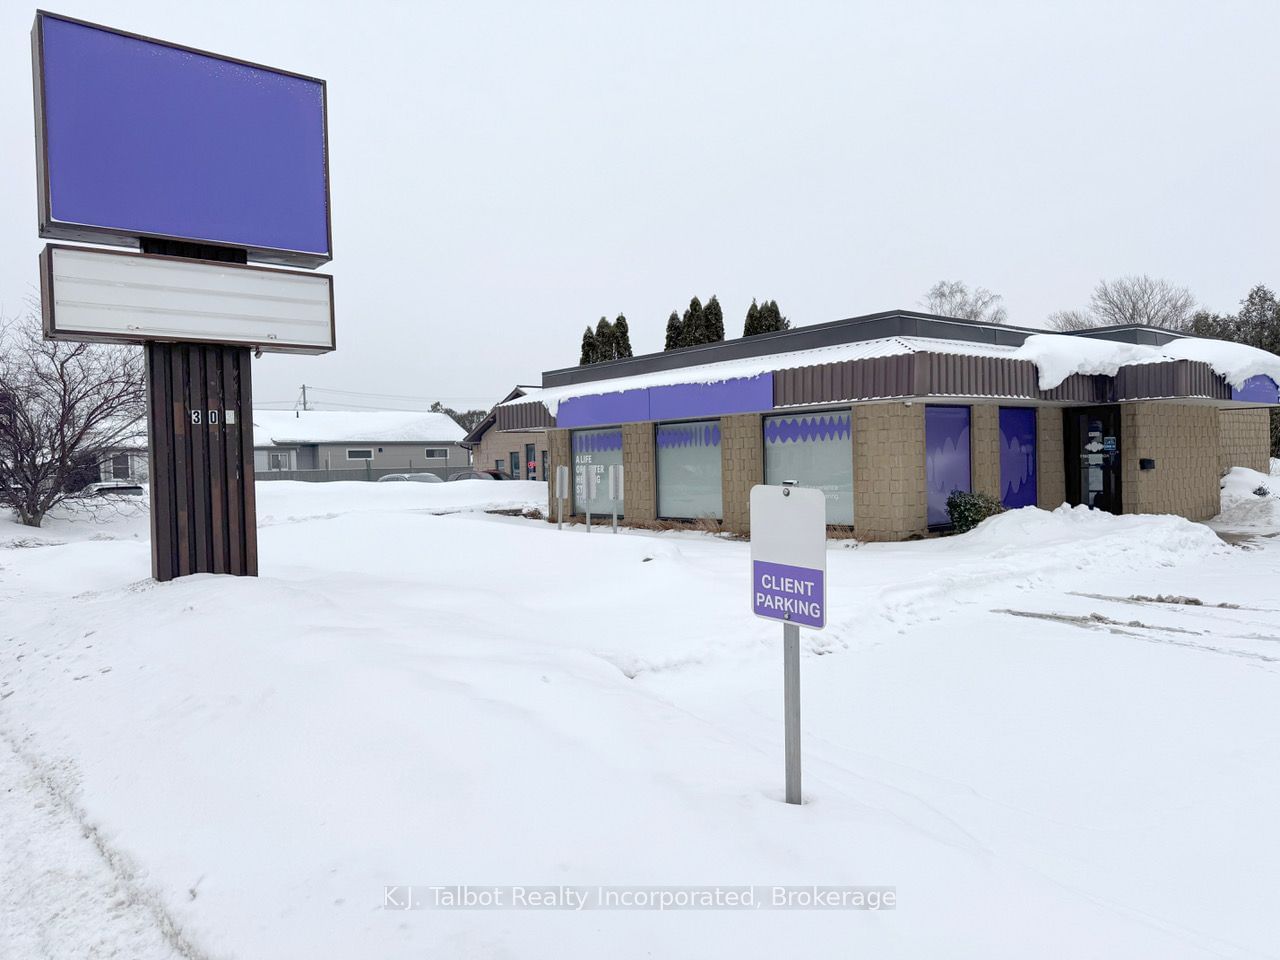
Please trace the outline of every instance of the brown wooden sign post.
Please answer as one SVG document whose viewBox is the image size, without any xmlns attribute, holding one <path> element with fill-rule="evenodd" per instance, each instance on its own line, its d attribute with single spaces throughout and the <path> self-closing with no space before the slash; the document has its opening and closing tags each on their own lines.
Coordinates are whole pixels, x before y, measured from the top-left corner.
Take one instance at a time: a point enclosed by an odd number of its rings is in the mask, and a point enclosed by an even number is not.
<svg viewBox="0 0 1280 960">
<path fill-rule="evenodd" d="M 253 448 L 251 357 L 249 348 L 231 345 L 145 342 L 148 399 L 148 425 L 151 496 L 152 572 L 158 582 L 200 572 L 252 577 L 258 575 Z M 247 252 L 171 241 L 142 239 L 142 252 L 244 264 Z"/>
<path fill-rule="evenodd" d="M 150 459 L 152 558 L 153 576 L 160 582 L 195 573 L 257 576 L 257 553 L 250 350 L 246 347 L 148 342 L 145 347 L 148 384 L 148 424 Z"/>
</svg>

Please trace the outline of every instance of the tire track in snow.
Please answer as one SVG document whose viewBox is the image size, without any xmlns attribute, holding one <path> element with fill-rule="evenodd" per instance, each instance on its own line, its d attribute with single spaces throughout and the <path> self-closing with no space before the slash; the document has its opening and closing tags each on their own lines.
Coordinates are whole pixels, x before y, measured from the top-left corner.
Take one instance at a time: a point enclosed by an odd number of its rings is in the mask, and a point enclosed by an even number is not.
<svg viewBox="0 0 1280 960">
<path fill-rule="evenodd" d="M 127 856 L 112 846 L 74 798 L 73 789 L 56 767 L 24 748 L 10 730 L 0 724 L 0 821 L 3 825 L 0 868 L 0 903 L 5 921 L 0 927 L 0 946 L 19 945 L 23 951 L 17 955 L 48 958 L 126 956 L 138 960 L 215 960 L 184 932 L 158 894 L 143 885 Z"/>
<path fill-rule="evenodd" d="M 1090 630 L 1103 630 L 1116 635 L 1132 637 L 1146 642 L 1184 647 L 1204 652 L 1268 663 L 1280 663 L 1279 657 L 1211 644 L 1184 640 L 1158 634 L 1172 632 L 1203 636 L 1200 632 L 1172 627 L 1156 627 L 1136 621 L 1118 621 L 1099 614 L 1077 615 L 1007 609 L 995 609 L 991 612 L 1019 617 L 1035 619 L 1075 626 Z"/>
</svg>

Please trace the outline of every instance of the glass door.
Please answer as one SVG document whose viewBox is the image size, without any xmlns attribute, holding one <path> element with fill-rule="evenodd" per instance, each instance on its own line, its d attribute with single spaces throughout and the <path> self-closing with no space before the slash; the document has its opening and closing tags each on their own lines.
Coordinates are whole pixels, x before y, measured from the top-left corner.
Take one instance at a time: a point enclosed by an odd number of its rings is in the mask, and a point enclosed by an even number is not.
<svg viewBox="0 0 1280 960">
<path fill-rule="evenodd" d="M 1064 443 L 1068 502 L 1117 514 L 1122 513 L 1120 411 L 1118 406 L 1068 409 L 1064 411 Z"/>
</svg>

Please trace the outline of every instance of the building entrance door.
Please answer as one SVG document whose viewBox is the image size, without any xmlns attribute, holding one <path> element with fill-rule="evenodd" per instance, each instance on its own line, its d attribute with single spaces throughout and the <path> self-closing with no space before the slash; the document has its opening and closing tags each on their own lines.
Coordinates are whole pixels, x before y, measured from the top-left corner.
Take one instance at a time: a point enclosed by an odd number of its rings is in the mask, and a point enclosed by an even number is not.
<svg viewBox="0 0 1280 960">
<path fill-rule="evenodd" d="M 1116 405 L 1082 408 L 1071 408 L 1064 411 L 1064 444 L 1068 503 L 1075 505 L 1081 504 L 1116 514 L 1122 513 L 1121 478 L 1122 448 L 1120 430 L 1120 408 Z"/>
</svg>

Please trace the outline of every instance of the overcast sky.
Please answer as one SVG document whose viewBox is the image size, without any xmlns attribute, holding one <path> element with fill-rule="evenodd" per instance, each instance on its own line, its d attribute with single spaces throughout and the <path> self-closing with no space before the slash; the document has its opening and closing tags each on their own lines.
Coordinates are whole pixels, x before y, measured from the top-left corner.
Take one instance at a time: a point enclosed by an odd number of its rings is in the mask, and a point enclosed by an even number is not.
<svg viewBox="0 0 1280 960">
<path fill-rule="evenodd" d="M 961 279 L 1003 294 L 1011 323 L 1039 325 L 1052 310 L 1082 306 L 1098 278 L 1144 272 L 1186 284 L 1211 309 L 1230 311 L 1256 282 L 1280 287 L 1278 3 L 977 3 L 575 4 L 182 0 L 48 0 L 54 11 L 327 79 L 329 88 L 335 286 L 339 350 L 324 358 L 265 356 L 253 368 L 258 401 L 293 402 L 301 385 L 488 405 L 516 383 L 537 383 L 542 370 L 575 364 L 583 326 L 625 311 L 636 353 L 661 349 L 666 316 L 694 296 L 718 295 L 733 336 L 752 297 L 776 299 L 796 326 L 899 307 L 914 307 L 938 278 Z M 36 286 L 37 237 L 29 34 L 35 7 L 7 0 L 0 7 L 0 124 L 5 132 L 0 181 L 0 304 L 12 315 Z"/>
</svg>

